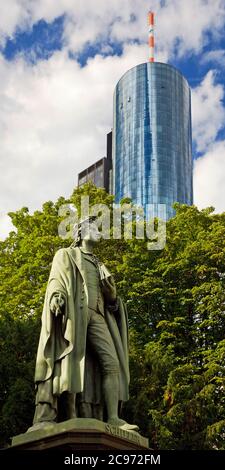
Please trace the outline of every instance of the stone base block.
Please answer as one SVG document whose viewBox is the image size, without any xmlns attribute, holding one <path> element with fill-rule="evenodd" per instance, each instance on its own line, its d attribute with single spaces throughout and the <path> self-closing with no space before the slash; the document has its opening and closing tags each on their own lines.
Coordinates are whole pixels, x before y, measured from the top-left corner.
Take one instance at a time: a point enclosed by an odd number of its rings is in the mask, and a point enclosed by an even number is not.
<svg viewBox="0 0 225 470">
<path fill-rule="evenodd" d="M 118 427 L 110 425 L 101 421 L 94 419 L 86 419 L 76 418 L 61 423 L 47 424 L 42 428 L 18 435 L 13 437 L 11 450 L 48 450 L 52 449 L 65 451 L 66 450 L 72 451 L 77 450 L 83 451 L 90 450 L 144 450 L 149 449 L 148 440 L 135 431 L 125 431 Z"/>
</svg>

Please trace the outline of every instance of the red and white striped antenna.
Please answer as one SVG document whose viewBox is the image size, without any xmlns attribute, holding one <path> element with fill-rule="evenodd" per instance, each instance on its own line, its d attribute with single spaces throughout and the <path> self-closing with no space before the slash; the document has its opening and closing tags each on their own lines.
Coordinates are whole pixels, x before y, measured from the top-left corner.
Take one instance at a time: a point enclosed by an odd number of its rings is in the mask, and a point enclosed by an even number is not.
<svg viewBox="0 0 225 470">
<path fill-rule="evenodd" d="M 148 14 L 149 36 L 149 62 L 154 62 L 154 13 L 151 11 L 149 11 Z"/>
</svg>

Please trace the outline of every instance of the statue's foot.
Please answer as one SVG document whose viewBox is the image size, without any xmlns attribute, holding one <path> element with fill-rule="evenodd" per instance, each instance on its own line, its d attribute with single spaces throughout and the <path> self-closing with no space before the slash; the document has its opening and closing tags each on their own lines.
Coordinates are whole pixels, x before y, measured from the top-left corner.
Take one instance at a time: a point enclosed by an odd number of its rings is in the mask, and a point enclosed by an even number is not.
<svg viewBox="0 0 225 470">
<path fill-rule="evenodd" d="M 42 422 L 38 422 L 34 424 L 33 425 L 32 427 L 28 428 L 27 432 L 30 432 L 40 430 L 46 429 L 47 427 L 51 427 L 55 425 L 57 423 L 54 421 L 44 421 Z"/>
<path fill-rule="evenodd" d="M 139 427 L 138 426 L 134 424 L 130 424 L 128 423 L 124 420 L 117 418 L 112 418 L 108 420 L 108 424 L 119 427 L 120 428 L 127 431 L 138 431 L 139 429 Z"/>
</svg>

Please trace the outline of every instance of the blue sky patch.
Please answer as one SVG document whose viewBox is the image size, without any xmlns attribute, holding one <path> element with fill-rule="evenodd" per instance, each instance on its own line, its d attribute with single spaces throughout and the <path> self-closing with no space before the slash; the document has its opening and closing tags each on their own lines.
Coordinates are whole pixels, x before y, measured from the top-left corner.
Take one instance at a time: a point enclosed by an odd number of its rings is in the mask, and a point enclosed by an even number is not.
<svg viewBox="0 0 225 470">
<path fill-rule="evenodd" d="M 2 52 L 5 58 L 10 61 L 14 59 L 19 54 L 24 54 L 27 60 L 34 63 L 42 59 L 49 59 L 54 52 L 54 51 L 61 50 L 63 46 L 63 42 L 62 38 L 63 34 L 64 19 L 64 15 L 57 18 L 51 23 L 41 20 L 38 23 L 34 24 L 31 30 L 23 31 L 17 31 L 13 39 L 8 39 Z"/>
<path fill-rule="evenodd" d="M 79 64 L 83 67 L 87 64 L 88 59 L 93 58 L 98 54 L 104 57 L 116 55 L 121 56 L 123 52 L 123 44 L 119 42 L 103 41 L 94 43 L 87 43 L 85 47 L 83 49 L 79 54 L 75 54 L 71 52 L 69 52 L 69 54 L 70 58 L 75 59 L 77 60 Z"/>
</svg>

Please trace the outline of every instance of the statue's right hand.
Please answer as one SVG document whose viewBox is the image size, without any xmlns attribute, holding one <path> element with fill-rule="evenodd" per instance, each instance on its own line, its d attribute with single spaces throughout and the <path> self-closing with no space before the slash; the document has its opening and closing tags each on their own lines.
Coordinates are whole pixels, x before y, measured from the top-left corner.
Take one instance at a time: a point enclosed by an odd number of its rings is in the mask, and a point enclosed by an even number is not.
<svg viewBox="0 0 225 470">
<path fill-rule="evenodd" d="M 58 316 L 58 314 L 62 314 L 63 312 L 63 308 L 65 304 L 65 302 L 64 298 L 60 292 L 60 294 L 56 293 L 56 295 L 55 293 L 51 299 L 50 304 L 50 309 L 53 314 L 55 314 L 55 316 Z"/>
</svg>

